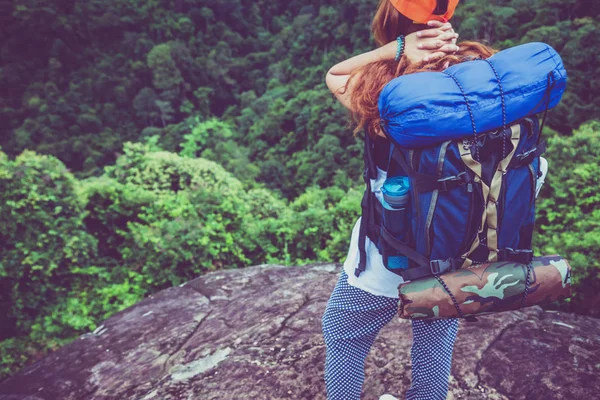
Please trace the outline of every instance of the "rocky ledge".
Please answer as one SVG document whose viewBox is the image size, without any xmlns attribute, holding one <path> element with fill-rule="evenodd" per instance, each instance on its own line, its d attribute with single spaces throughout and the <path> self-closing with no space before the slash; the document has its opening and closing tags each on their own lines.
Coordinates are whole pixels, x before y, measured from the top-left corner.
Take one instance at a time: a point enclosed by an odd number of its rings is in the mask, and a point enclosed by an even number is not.
<svg viewBox="0 0 600 400">
<path fill-rule="evenodd" d="M 322 339 L 321 320 L 328 299 L 341 269 L 340 265 L 321 264 L 298 267 L 264 265 L 244 269 L 213 272 L 182 285 L 162 291 L 111 317 L 96 329 L 0 383 L 0 400 L 138 399 L 143 400 L 196 399 L 208 400 L 217 399 L 325 399 L 324 373 L 325 347 Z M 537 306 L 525 310 L 481 317 L 476 323 L 462 322 L 455 347 L 448 399 L 594 399 L 600 392 L 600 320 L 569 314 L 545 311 Z M 376 399 L 384 392 L 400 397 L 409 386 L 411 377 L 410 355 L 411 335 L 410 322 L 396 318 L 381 331 L 367 359 L 363 399 Z"/>
</svg>

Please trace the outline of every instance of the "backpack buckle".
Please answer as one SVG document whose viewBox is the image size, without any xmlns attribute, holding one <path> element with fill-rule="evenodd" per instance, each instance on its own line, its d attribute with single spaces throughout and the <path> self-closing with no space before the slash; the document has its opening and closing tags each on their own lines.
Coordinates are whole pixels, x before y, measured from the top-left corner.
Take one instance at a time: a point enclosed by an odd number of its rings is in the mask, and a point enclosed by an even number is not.
<svg viewBox="0 0 600 400">
<path fill-rule="evenodd" d="M 531 154 L 536 152 L 537 151 L 537 147 L 534 147 L 534 148 L 521 154 L 516 155 L 516 158 L 520 161 L 522 161 L 529 157 Z"/>
<path fill-rule="evenodd" d="M 457 175 L 438 179 L 437 181 L 439 184 L 439 190 L 444 191 L 448 191 L 460 185 L 469 183 L 469 178 L 467 173 L 463 171 Z"/>
<path fill-rule="evenodd" d="M 511 261 L 523 264 L 527 264 L 532 261 L 533 257 L 533 251 L 529 249 L 519 249 L 506 248 L 498 250 L 499 261 Z"/>
<path fill-rule="evenodd" d="M 441 260 L 434 260 L 430 262 L 430 270 L 433 275 L 435 275 L 440 274 L 440 268 L 439 264 Z"/>
<path fill-rule="evenodd" d="M 450 259 L 446 260 L 434 260 L 430 261 L 430 270 L 433 275 L 438 275 L 446 272 L 452 269 L 452 265 L 453 265 Z"/>
</svg>

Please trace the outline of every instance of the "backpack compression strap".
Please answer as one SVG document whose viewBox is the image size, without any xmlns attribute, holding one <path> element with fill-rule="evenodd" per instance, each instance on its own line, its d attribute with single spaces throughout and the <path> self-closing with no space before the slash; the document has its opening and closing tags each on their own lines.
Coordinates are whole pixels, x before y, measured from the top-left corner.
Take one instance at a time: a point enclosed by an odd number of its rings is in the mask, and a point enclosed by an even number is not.
<svg viewBox="0 0 600 400">
<path fill-rule="evenodd" d="M 449 191 L 459 186 L 467 184 L 471 182 L 471 178 L 466 172 L 462 172 L 454 176 L 440 178 L 430 175 L 420 173 L 415 171 L 408 164 L 402 153 L 395 148 L 392 156 L 394 161 L 398 163 L 407 173 L 411 177 L 414 190 L 417 194 L 428 192 L 435 190 L 444 191 Z"/>
<path fill-rule="evenodd" d="M 499 212 L 498 203 L 502 184 L 506 184 L 503 178 L 512 160 L 518 145 L 521 138 L 521 133 L 520 124 L 514 124 L 510 126 L 510 140 L 513 146 L 509 154 L 504 154 L 493 174 L 489 187 L 482 178 L 483 174 L 483 169 L 482 164 L 474 159 L 471 149 L 475 147 L 470 145 L 469 139 L 465 139 L 462 146 L 461 157 L 466 166 L 475 173 L 475 181 L 481 184 L 482 195 L 485 203 L 485 208 L 482 214 L 479 233 L 482 234 L 487 224 L 487 232 L 485 232 L 487 240 L 487 247 L 489 251 L 487 261 L 492 262 L 498 261 L 498 222 Z M 480 245 L 484 245 L 480 241 L 480 235 L 477 235 L 470 248 L 467 252 L 461 256 L 465 259 L 463 267 L 468 267 L 474 263 L 469 257 Z M 504 135 L 507 130 L 502 130 L 500 134 Z"/>
<path fill-rule="evenodd" d="M 542 142 L 532 149 L 524 153 L 515 155 L 511 161 L 508 167 L 509 169 L 518 168 L 532 163 L 534 159 L 540 156 L 547 150 L 546 141 L 542 141 Z"/>
<path fill-rule="evenodd" d="M 406 280 L 412 280 L 427 276 L 435 275 L 444 273 L 448 271 L 458 269 L 464 261 L 460 259 L 434 260 L 430 260 L 412 248 L 394 238 L 392 234 L 383 226 L 381 228 L 381 239 L 383 240 L 395 249 L 416 263 L 417 267 L 411 267 L 407 269 L 400 271 L 401 276 Z"/>
</svg>

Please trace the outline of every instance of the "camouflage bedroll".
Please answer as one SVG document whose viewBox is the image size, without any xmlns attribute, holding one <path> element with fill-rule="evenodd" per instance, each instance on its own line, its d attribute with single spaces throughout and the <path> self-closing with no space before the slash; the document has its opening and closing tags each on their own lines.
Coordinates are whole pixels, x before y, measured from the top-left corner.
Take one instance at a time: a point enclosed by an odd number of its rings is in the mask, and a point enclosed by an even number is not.
<svg viewBox="0 0 600 400">
<path fill-rule="evenodd" d="M 558 255 L 534 257 L 530 265 L 507 261 L 482 264 L 466 267 L 440 275 L 415 280 L 399 285 L 400 300 L 398 313 L 401 318 L 412 319 L 427 319 L 467 317 L 517 309 L 562 300 L 571 296 L 571 268 L 567 260 Z M 529 270 L 529 284 L 526 291 L 526 278 Z"/>
</svg>

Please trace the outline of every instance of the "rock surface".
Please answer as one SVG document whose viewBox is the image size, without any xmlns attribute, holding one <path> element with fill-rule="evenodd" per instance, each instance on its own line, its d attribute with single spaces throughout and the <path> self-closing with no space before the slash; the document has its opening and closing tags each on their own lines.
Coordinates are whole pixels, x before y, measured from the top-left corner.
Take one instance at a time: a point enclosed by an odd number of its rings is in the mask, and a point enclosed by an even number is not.
<svg viewBox="0 0 600 400">
<path fill-rule="evenodd" d="M 96 329 L 0 383 L 0 400 L 138 399 L 143 400 L 196 399 L 206 400 L 221 399 L 325 399 L 324 371 L 325 351 L 321 329 L 321 317 L 341 269 L 339 265 L 322 264 L 299 267 L 270 265 L 209 273 L 182 286 L 167 289 L 111 317 Z M 575 315 L 544 311 L 537 306 L 525 310 L 481 317 L 477 323 L 462 322 L 456 344 L 448 399 L 594 399 L 600 392 L 600 320 Z M 411 379 L 410 355 L 411 337 L 410 322 L 396 318 L 381 331 L 367 359 L 363 399 L 377 399 L 382 393 L 391 393 L 401 398 Z"/>
</svg>

